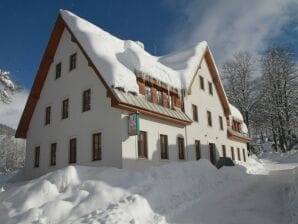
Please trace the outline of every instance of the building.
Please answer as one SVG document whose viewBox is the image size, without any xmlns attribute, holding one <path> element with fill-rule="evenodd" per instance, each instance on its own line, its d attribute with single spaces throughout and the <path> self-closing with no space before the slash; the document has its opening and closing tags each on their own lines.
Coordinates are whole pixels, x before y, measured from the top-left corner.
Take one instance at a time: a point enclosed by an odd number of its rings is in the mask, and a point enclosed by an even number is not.
<svg viewBox="0 0 298 224">
<path fill-rule="evenodd" d="M 153 165 L 161 165 L 173 161 L 182 161 L 206 158 L 215 163 L 219 156 L 229 156 L 236 160 L 246 161 L 248 138 L 245 132 L 245 126 L 240 112 L 229 104 L 210 50 L 206 42 L 201 42 L 191 48 L 161 57 L 153 56 L 146 52 L 142 43 L 128 40 L 120 40 L 87 21 L 65 10 L 61 10 L 55 24 L 18 127 L 15 137 L 27 139 L 25 170 L 27 178 L 37 177 L 47 172 L 73 164 L 96 166 L 110 166 L 129 169 L 141 170 Z M 139 126 L 140 134 L 135 136 L 135 129 L 127 130 L 134 125 Z"/>
</svg>

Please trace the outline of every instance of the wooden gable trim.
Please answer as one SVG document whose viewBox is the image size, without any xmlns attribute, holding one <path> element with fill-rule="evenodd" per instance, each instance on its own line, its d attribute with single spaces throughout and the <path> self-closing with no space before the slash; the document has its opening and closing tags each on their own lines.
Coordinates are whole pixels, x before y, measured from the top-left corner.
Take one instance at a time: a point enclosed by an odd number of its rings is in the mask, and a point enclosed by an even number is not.
<svg viewBox="0 0 298 224">
<path fill-rule="evenodd" d="M 214 60 L 208 47 L 206 47 L 205 52 L 203 57 L 201 58 L 195 73 L 194 72 L 192 80 L 187 90 L 188 94 L 191 94 L 191 88 L 194 82 L 196 75 L 201 67 L 203 60 L 204 59 L 206 60 L 207 64 L 209 70 L 214 84 L 215 84 L 216 90 L 219 96 L 220 100 L 221 103 L 224 110 L 225 114 L 226 117 L 230 115 L 230 113 L 229 104 L 222 85 L 219 79 L 219 75 L 215 66 Z"/>
<path fill-rule="evenodd" d="M 27 132 L 33 114 L 40 95 L 41 90 L 43 87 L 44 82 L 47 76 L 47 74 L 51 64 L 52 64 L 54 55 L 65 27 L 61 16 L 58 16 L 45 51 L 40 64 L 38 71 L 28 98 L 16 132 L 15 137 L 18 138 L 27 138 Z"/>
<path fill-rule="evenodd" d="M 162 120 L 166 121 L 180 125 L 184 126 L 189 125 L 193 122 L 189 121 L 187 121 L 174 118 L 164 115 L 154 112 L 141 108 L 140 108 L 130 105 L 122 103 L 117 103 L 119 104 L 114 105 L 114 107 L 125 110 L 133 112 L 138 112 L 141 114 L 156 118 Z"/>
<path fill-rule="evenodd" d="M 82 52 L 86 58 L 88 62 L 88 66 L 92 67 L 94 71 L 101 81 L 107 90 L 108 94 L 113 102 L 118 102 L 114 96 L 109 87 L 91 60 L 73 34 L 61 16 L 59 15 L 56 21 L 50 37 L 44 54 L 41 61 L 38 71 L 31 90 L 28 98 L 15 135 L 16 138 L 26 138 L 28 129 L 36 106 L 42 89 L 48 73 L 50 66 L 52 63 L 60 40 L 64 30 L 66 28 L 71 35 L 71 41 L 76 42 Z"/>
</svg>

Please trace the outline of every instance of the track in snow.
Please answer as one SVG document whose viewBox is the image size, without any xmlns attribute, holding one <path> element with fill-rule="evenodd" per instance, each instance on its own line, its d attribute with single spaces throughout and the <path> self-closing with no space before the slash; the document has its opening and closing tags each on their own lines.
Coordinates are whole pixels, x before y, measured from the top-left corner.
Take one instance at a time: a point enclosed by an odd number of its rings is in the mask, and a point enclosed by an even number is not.
<svg viewBox="0 0 298 224">
<path fill-rule="evenodd" d="M 268 169 L 273 170 L 267 175 L 249 175 L 248 178 L 235 184 L 235 182 L 231 181 L 222 187 L 222 189 L 204 196 L 195 204 L 191 207 L 170 218 L 169 222 L 174 223 L 219 224 L 249 224 L 253 223 L 266 224 L 277 224 L 294 223 L 290 216 L 290 212 L 288 207 L 290 186 L 293 175 L 298 175 L 298 168 L 293 169 L 298 164 L 268 164 Z"/>
</svg>

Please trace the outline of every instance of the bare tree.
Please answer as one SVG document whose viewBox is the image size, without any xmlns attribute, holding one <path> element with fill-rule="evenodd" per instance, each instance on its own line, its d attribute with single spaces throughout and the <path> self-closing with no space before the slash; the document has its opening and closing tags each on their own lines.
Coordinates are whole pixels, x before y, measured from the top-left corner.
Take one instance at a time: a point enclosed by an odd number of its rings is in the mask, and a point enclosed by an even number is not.
<svg viewBox="0 0 298 224">
<path fill-rule="evenodd" d="M 262 102 L 262 109 L 263 117 L 267 120 L 271 127 L 274 142 L 277 150 L 277 145 L 284 152 L 292 147 L 295 134 L 295 122 L 297 122 L 298 106 L 298 83 L 297 68 L 294 59 L 294 51 L 288 47 L 272 47 L 264 55 L 262 59 L 262 88 L 264 99 Z"/>
<path fill-rule="evenodd" d="M 240 52 L 235 54 L 233 58 L 225 62 L 223 66 L 223 73 L 225 82 L 225 86 L 226 92 L 230 102 L 238 108 L 244 117 L 244 121 L 247 125 L 250 133 L 250 125 L 251 117 L 254 111 L 259 100 L 257 89 L 258 89 L 256 84 L 255 77 L 253 77 L 255 70 L 254 62 L 252 56 L 247 52 Z"/>
</svg>

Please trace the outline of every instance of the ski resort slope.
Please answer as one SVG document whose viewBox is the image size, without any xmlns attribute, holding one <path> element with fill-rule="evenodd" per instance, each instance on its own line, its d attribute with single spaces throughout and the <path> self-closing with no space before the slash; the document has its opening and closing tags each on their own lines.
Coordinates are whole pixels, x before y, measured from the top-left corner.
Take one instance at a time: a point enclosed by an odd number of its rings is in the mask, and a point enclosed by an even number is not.
<svg viewBox="0 0 298 224">
<path fill-rule="evenodd" d="M 70 166 L 46 175 L 31 181 L 4 185 L 0 192 L 0 223 L 38 223 L 42 224 L 55 223 L 87 223 L 91 224 L 102 223 L 193 223 L 204 224 L 227 223 L 231 224 L 260 223 L 264 224 L 285 223 L 298 224 L 298 175 L 297 164 L 281 163 L 276 161 L 252 158 L 244 166 L 226 167 L 218 170 L 207 160 L 202 159 L 197 162 L 178 162 L 159 167 L 153 167 L 143 172 L 137 172 L 113 168 L 107 168 L 76 166 Z"/>
</svg>

